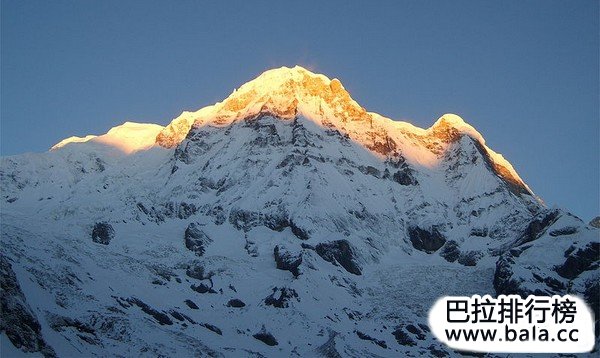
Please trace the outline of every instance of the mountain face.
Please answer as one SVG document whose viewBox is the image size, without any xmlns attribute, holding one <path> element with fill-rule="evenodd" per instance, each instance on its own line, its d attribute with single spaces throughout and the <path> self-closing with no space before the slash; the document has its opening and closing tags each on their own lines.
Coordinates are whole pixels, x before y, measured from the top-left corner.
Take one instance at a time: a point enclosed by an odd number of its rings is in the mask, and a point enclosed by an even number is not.
<svg viewBox="0 0 600 358">
<path fill-rule="evenodd" d="M 426 314 L 437 298 L 447 295 L 498 294 L 578 294 L 586 299 L 599 317 L 599 231 L 562 209 L 547 209 L 502 156 L 487 147 L 482 135 L 456 115 L 446 114 L 427 130 L 368 112 L 354 101 L 339 81 L 297 67 L 270 70 L 237 89 L 225 101 L 177 117 L 167 127 L 126 122 L 103 135 L 66 138 L 47 152 L 1 158 L 2 215 L 0 257 L 2 321 L 1 347 L 51 356 L 97 355 L 190 356 L 344 356 L 457 355 L 431 336 Z"/>
</svg>

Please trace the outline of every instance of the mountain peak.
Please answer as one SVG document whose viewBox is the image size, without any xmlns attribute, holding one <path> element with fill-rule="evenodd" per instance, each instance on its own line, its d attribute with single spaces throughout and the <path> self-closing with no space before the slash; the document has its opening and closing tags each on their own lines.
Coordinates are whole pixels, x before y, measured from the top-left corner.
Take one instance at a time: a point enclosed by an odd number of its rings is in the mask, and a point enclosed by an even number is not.
<svg viewBox="0 0 600 358">
<path fill-rule="evenodd" d="M 230 119 L 238 119 L 251 117 L 259 113 L 270 113 L 282 118 L 289 118 L 301 114 L 307 117 L 312 118 L 333 115 L 343 120 L 354 120 L 359 119 L 367 112 L 352 99 L 339 80 L 335 79 L 332 80 L 323 75 L 314 73 L 300 66 L 296 66 L 292 68 L 283 67 L 267 71 L 234 91 L 220 106 L 218 116 Z"/>
<path fill-rule="evenodd" d="M 434 136 L 446 142 L 454 141 L 459 136 L 463 134 L 468 135 L 483 144 L 485 141 L 480 133 L 473 127 L 466 122 L 459 116 L 455 114 L 447 113 L 442 116 L 435 122 L 431 128 Z"/>
<path fill-rule="evenodd" d="M 162 131 L 157 138 L 157 143 L 164 147 L 170 148 L 178 144 L 184 139 L 192 125 L 210 122 L 215 125 L 227 125 L 237 120 L 252 118 L 261 114 L 272 115 L 282 119 L 291 119 L 299 115 L 313 120 L 317 122 L 325 121 L 332 122 L 370 122 L 372 116 L 364 108 L 354 101 L 338 79 L 331 79 L 321 74 L 316 74 L 300 66 L 290 67 L 282 67 L 265 71 L 259 76 L 236 89 L 223 101 L 211 106 L 205 107 L 196 112 L 184 112 Z"/>
</svg>

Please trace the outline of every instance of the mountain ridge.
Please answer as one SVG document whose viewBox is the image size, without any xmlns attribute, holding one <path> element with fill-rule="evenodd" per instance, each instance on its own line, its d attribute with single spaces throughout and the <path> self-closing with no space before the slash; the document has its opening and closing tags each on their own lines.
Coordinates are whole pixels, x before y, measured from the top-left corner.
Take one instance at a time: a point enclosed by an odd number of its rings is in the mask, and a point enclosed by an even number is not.
<svg viewBox="0 0 600 358">
<path fill-rule="evenodd" d="M 49 356 L 113 355 L 130 356 L 383 356 L 416 355 L 459 356 L 432 336 L 427 324 L 427 312 L 441 295 L 576 294 L 584 297 L 599 318 L 598 231 L 564 210 L 546 208 L 518 177 L 508 162 L 486 146 L 482 136 L 457 116 L 447 114 L 426 130 L 364 111 L 371 119 L 353 121 L 340 111 L 319 104 L 322 99 L 311 96 L 295 102 L 296 97 L 256 98 L 256 92 L 231 106 L 209 107 L 173 120 L 170 133 L 181 128 L 183 134 L 169 148 L 155 144 L 165 127 L 130 123 L 81 143 L 71 142 L 44 153 L 0 157 L 0 266 L 5 274 L 3 283 L 13 289 L 0 292 L 0 302 L 11 325 L 0 324 L 0 343 Z M 252 93 L 252 85 L 236 94 Z"/>
<path fill-rule="evenodd" d="M 195 112 L 184 112 L 159 131 L 155 137 L 155 145 L 167 148 L 173 148 L 181 143 L 193 127 L 206 125 L 227 126 L 235 121 L 248 119 L 260 115 L 269 115 L 286 120 L 300 115 L 324 127 L 334 127 L 348 134 L 353 138 L 379 154 L 388 155 L 390 142 L 389 132 L 404 134 L 409 137 L 422 139 L 420 144 L 424 146 L 436 156 L 444 151 L 444 146 L 433 141 L 438 140 L 443 144 L 447 144 L 462 135 L 467 135 L 478 141 L 486 152 L 497 175 L 506 180 L 517 192 L 533 195 L 533 193 L 506 159 L 486 146 L 483 136 L 460 117 L 449 113 L 442 116 L 427 129 L 418 128 L 407 122 L 395 121 L 373 112 L 368 112 L 353 99 L 338 79 L 330 79 L 323 75 L 313 73 L 299 65 L 292 68 L 283 67 L 266 71 L 254 79 L 242 85 L 223 101 L 203 108 Z M 152 147 L 152 137 L 158 129 L 158 125 L 138 124 L 152 129 L 150 137 L 142 138 L 137 145 L 119 144 L 119 138 L 111 139 L 110 133 L 127 127 L 127 122 L 123 125 L 114 127 L 106 134 L 104 139 L 89 135 L 84 138 L 72 137 L 65 139 L 53 146 L 52 151 L 69 144 L 99 141 L 108 145 L 112 143 L 127 154 Z M 129 134 L 120 141 L 130 142 L 134 136 Z M 397 136 L 391 141 L 407 141 Z M 378 138 L 367 144 L 371 136 Z M 428 161 L 436 161 L 430 155 Z"/>
</svg>

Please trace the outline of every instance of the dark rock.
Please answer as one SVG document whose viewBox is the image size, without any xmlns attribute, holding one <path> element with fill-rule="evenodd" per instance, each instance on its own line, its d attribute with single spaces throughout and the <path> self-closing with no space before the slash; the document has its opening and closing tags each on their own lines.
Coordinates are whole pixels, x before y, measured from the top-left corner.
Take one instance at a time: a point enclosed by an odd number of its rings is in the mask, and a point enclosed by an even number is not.
<svg viewBox="0 0 600 358">
<path fill-rule="evenodd" d="M 114 238 L 115 232 L 112 226 L 106 222 L 99 222 L 94 225 L 92 232 L 92 238 L 93 242 L 105 245 L 108 245 L 113 238 Z"/>
<path fill-rule="evenodd" d="M 220 206 L 216 206 L 207 211 L 207 215 L 211 216 L 215 219 L 214 220 L 215 225 L 221 225 L 226 221 L 226 217 L 224 211 L 224 209 Z"/>
<path fill-rule="evenodd" d="M 342 358 L 342 355 L 337 351 L 336 344 L 335 340 L 338 334 L 338 333 L 329 329 L 329 337 L 327 341 L 322 345 L 317 348 L 316 351 L 320 356 L 328 358 Z"/>
<path fill-rule="evenodd" d="M 522 244 L 536 240 L 542 233 L 560 217 L 560 210 L 552 210 L 554 211 L 547 212 L 540 214 L 533 219 L 529 224 L 519 239 L 516 241 L 515 246 L 522 245 Z"/>
<path fill-rule="evenodd" d="M 212 287 L 204 283 L 201 283 L 197 284 L 193 284 L 189 287 L 193 290 L 197 292 L 202 294 L 209 293 L 217 293 Z"/>
<path fill-rule="evenodd" d="M 293 289 L 288 288 L 284 287 L 280 288 L 273 288 L 273 293 L 264 299 L 265 304 L 268 305 L 279 308 L 287 308 L 289 300 L 293 298 L 297 298 L 298 296 L 297 292 Z"/>
<path fill-rule="evenodd" d="M 440 252 L 440 256 L 442 256 L 445 260 L 449 262 L 453 262 L 457 260 L 459 257 L 461 253 L 457 242 L 453 240 L 448 240 L 442 248 Z"/>
<path fill-rule="evenodd" d="M 254 338 L 261 341 L 266 344 L 270 346 L 274 346 L 278 345 L 278 343 L 274 336 L 270 333 L 265 330 L 264 325 L 262 329 L 260 332 L 253 335 Z"/>
<path fill-rule="evenodd" d="M 378 340 L 364 333 L 359 331 L 355 331 L 355 332 L 360 339 L 370 341 L 376 344 L 385 349 L 387 349 L 387 345 L 385 341 L 381 340 Z"/>
<path fill-rule="evenodd" d="M 461 264 L 465 266 L 476 266 L 479 259 L 484 256 L 481 252 L 477 251 L 468 251 L 470 252 L 463 253 L 459 256 L 458 261 Z"/>
<path fill-rule="evenodd" d="M 600 228 L 600 216 L 598 216 L 596 217 L 590 221 L 588 225 L 589 225 L 595 228 Z"/>
<path fill-rule="evenodd" d="M 488 229 L 486 228 L 472 228 L 470 234 L 470 236 L 482 237 L 486 237 L 488 234 Z"/>
<path fill-rule="evenodd" d="M 170 310 L 169 312 L 171 316 L 180 321 L 184 321 L 185 320 L 184 316 L 180 313 L 174 310 Z"/>
<path fill-rule="evenodd" d="M 247 253 L 252 257 L 258 257 L 259 255 L 258 251 L 258 247 L 255 242 L 250 240 L 246 237 L 245 240 L 246 240 L 245 245 L 244 247 Z"/>
<path fill-rule="evenodd" d="M 309 233 L 308 231 L 300 227 L 290 219 L 289 224 L 289 226 L 293 234 L 298 238 L 302 240 L 307 240 L 310 238 Z"/>
<path fill-rule="evenodd" d="M 176 203 L 168 201 L 159 208 L 158 213 L 155 209 L 153 213 L 156 217 L 157 216 L 172 218 L 186 219 L 193 215 L 198 211 L 197 207 L 193 204 L 189 204 L 184 202 Z M 145 213 L 148 214 L 148 212 Z"/>
<path fill-rule="evenodd" d="M 39 352 L 46 357 L 56 357 L 54 350 L 47 344 L 43 338 L 39 322 L 33 311 L 27 303 L 19 284 L 10 262 L 4 255 L 0 254 L 0 305 L 1 309 L 0 332 L 4 332 L 13 345 L 24 352 Z"/>
<path fill-rule="evenodd" d="M 206 247 L 213 241 L 201 230 L 199 225 L 195 223 L 190 223 L 186 229 L 184 235 L 185 245 L 188 249 L 192 251 L 198 256 L 202 256 L 204 254 Z"/>
<path fill-rule="evenodd" d="M 230 211 L 229 217 L 229 221 L 236 229 L 241 230 L 245 232 L 249 231 L 251 228 L 258 225 L 260 221 L 259 213 L 240 209 L 235 209 L 235 208 Z"/>
<path fill-rule="evenodd" d="M 325 260 L 335 265 L 340 264 L 347 272 L 357 275 L 361 275 L 361 269 L 355 261 L 354 251 L 347 240 L 338 240 L 327 243 L 321 243 L 315 246 L 315 252 Z"/>
<path fill-rule="evenodd" d="M 521 282 L 513 278 L 513 274 L 512 267 L 515 263 L 514 259 L 510 253 L 507 253 L 500 256 L 500 257 L 496 263 L 496 271 L 495 269 L 493 284 L 497 295 L 505 294 L 503 295 L 516 294 L 524 298 L 532 294 L 532 292 L 522 287 Z"/>
<path fill-rule="evenodd" d="M 418 181 L 416 180 L 414 176 L 413 171 L 406 163 L 403 163 L 400 169 L 393 174 L 392 179 L 396 182 L 400 184 L 405 186 L 414 185 L 418 185 Z"/>
<path fill-rule="evenodd" d="M 239 299 L 232 299 L 228 301 L 227 306 L 227 307 L 240 308 L 245 307 L 246 305 L 244 302 Z"/>
<path fill-rule="evenodd" d="M 435 228 L 433 228 L 429 231 L 418 227 L 409 227 L 408 232 L 409 237 L 415 249 L 428 253 L 432 253 L 436 251 L 443 246 L 446 241 L 445 237 Z"/>
<path fill-rule="evenodd" d="M 201 323 L 203 324 L 199 324 L 202 326 L 219 335 L 222 335 L 222 330 L 217 327 L 211 324 L 205 323 Z"/>
<path fill-rule="evenodd" d="M 374 176 L 374 177 L 378 178 L 381 176 L 381 172 L 376 168 L 372 166 L 359 166 L 358 169 L 361 172 L 366 175 Z"/>
<path fill-rule="evenodd" d="M 199 263 L 193 262 L 195 263 L 190 264 L 188 268 L 186 270 L 186 275 L 189 277 L 199 280 L 210 280 L 214 274 L 213 272 L 206 272 L 204 267 Z"/>
<path fill-rule="evenodd" d="M 549 232 L 549 235 L 553 237 L 568 235 L 570 235 L 578 232 L 578 229 L 575 227 L 568 226 L 563 228 L 554 230 Z"/>
<path fill-rule="evenodd" d="M 570 254 L 564 263 L 555 270 L 562 277 L 569 279 L 573 279 L 578 276 L 583 272 L 588 270 L 598 268 L 598 261 L 600 257 L 600 242 L 591 242 L 584 248 Z"/>
<path fill-rule="evenodd" d="M 414 325 L 410 324 L 405 327 L 407 331 L 415 335 L 418 340 L 424 340 L 425 338 L 425 336 L 421 330 Z"/>
<path fill-rule="evenodd" d="M 172 325 L 173 323 L 172 321 L 165 312 L 161 312 L 153 308 L 144 302 L 139 299 L 133 297 L 125 300 L 129 303 L 138 306 L 145 313 L 151 316 L 161 325 Z"/>
<path fill-rule="evenodd" d="M 300 274 L 299 267 L 302 262 L 302 254 L 301 252 L 294 254 L 284 248 L 277 245 L 274 249 L 274 256 L 276 263 L 277 269 L 290 271 L 297 278 Z"/>
<path fill-rule="evenodd" d="M 186 315 L 182 313 L 179 313 L 180 317 L 181 316 L 190 323 L 193 324 L 197 324 L 193 319 Z"/>
<path fill-rule="evenodd" d="M 192 309 L 196 309 L 196 310 L 200 308 L 192 301 L 188 299 L 187 298 L 184 302 L 188 307 Z"/>
<path fill-rule="evenodd" d="M 415 346 L 416 342 L 401 328 L 397 328 L 396 330 L 392 332 L 392 333 L 396 340 L 400 345 L 407 346 Z"/>
</svg>

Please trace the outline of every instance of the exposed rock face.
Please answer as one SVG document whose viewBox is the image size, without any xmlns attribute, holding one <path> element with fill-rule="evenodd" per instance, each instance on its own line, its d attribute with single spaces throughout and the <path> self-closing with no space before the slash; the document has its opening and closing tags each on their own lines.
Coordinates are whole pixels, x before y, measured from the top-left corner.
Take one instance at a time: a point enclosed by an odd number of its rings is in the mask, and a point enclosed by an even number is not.
<svg viewBox="0 0 600 358">
<path fill-rule="evenodd" d="M 573 279 L 575 278 L 585 271 L 598 269 L 598 262 L 600 259 L 600 242 L 590 242 L 585 247 L 574 250 L 569 250 L 565 252 L 566 260 L 562 265 L 556 268 L 556 272 L 561 276 L 568 279 Z"/>
<path fill-rule="evenodd" d="M 448 240 L 445 244 L 440 252 L 440 256 L 442 256 L 446 261 L 450 262 L 454 262 L 459 258 L 461 253 L 457 242 L 453 240 Z"/>
<path fill-rule="evenodd" d="M 232 299 L 228 301 L 227 305 L 228 307 L 241 308 L 246 306 L 246 305 L 242 300 L 238 299 Z"/>
<path fill-rule="evenodd" d="M 271 306 L 279 308 L 287 308 L 291 299 L 297 299 L 298 295 L 296 291 L 292 289 L 284 287 L 280 288 L 275 287 L 272 294 L 265 298 L 264 302 L 267 306 Z"/>
<path fill-rule="evenodd" d="M 186 248 L 194 252 L 197 256 L 201 256 L 205 253 L 206 248 L 212 241 L 201 229 L 199 225 L 195 223 L 190 223 L 185 231 L 184 238 Z"/>
<path fill-rule="evenodd" d="M 15 275 L 10 262 L 4 255 L 0 254 L 0 305 L 1 309 L 0 332 L 4 332 L 14 346 L 26 352 L 39 352 L 46 357 L 55 357 L 56 355 L 54 351 L 45 341 L 42 336 L 41 327 L 36 316 L 28 304 Z"/>
<path fill-rule="evenodd" d="M 98 244 L 108 245 L 115 235 L 115 232 L 112 226 L 106 222 L 99 222 L 94 225 L 92 233 L 92 238 L 93 242 L 100 243 Z"/>
<path fill-rule="evenodd" d="M 589 222 L 589 225 L 596 228 L 600 228 L 600 216 L 597 216 Z"/>
<path fill-rule="evenodd" d="M 130 303 L 128 304 L 134 305 L 140 308 L 143 312 L 152 317 L 161 325 L 173 325 L 173 321 L 168 316 L 167 312 L 157 310 L 141 300 L 135 297 L 131 297 L 124 300 L 124 301 Z"/>
<path fill-rule="evenodd" d="M 327 243 L 323 243 L 316 245 L 315 250 L 319 256 L 321 256 L 324 260 L 336 265 L 341 265 L 347 272 L 357 275 L 361 275 L 361 270 L 359 266 L 355 261 L 355 257 L 354 252 L 347 240 L 338 240 Z"/>
<path fill-rule="evenodd" d="M 475 251 L 470 251 L 463 253 L 459 256 L 458 261 L 461 264 L 465 266 L 476 266 L 480 258 L 484 256 L 480 251 L 479 251 L 473 250 Z"/>
<path fill-rule="evenodd" d="M 412 170 L 404 163 L 401 168 L 393 174 L 393 180 L 398 183 L 405 186 L 410 185 L 418 185 L 418 182 L 415 178 Z"/>
<path fill-rule="evenodd" d="M 265 327 L 263 326 L 261 331 L 253 335 L 253 337 L 269 346 L 274 346 L 278 345 L 278 343 L 274 336 L 270 333 L 266 331 Z"/>
<path fill-rule="evenodd" d="M 285 270 L 289 271 L 296 277 L 300 276 L 300 272 L 299 268 L 302 262 L 302 253 L 293 253 L 286 249 L 277 245 L 274 249 L 274 256 L 276 263 L 276 267 L 281 270 Z"/>
<path fill-rule="evenodd" d="M 533 220 L 529 224 L 525 231 L 517 241 L 517 246 L 537 239 L 540 235 L 544 233 L 546 229 L 556 221 L 560 215 L 560 211 L 554 210 L 555 211 L 544 212 L 540 214 Z"/>
<path fill-rule="evenodd" d="M 432 253 L 436 251 L 443 246 L 446 241 L 445 237 L 439 232 L 437 228 L 432 228 L 431 230 L 427 230 L 417 227 L 410 227 L 408 230 L 408 234 L 409 238 L 415 249 L 428 253 Z"/>
<path fill-rule="evenodd" d="M 396 330 L 392 332 L 393 335 L 398 343 L 399 344 L 405 346 L 414 346 L 417 344 L 416 343 L 405 330 L 401 328 L 397 328 Z"/>
<path fill-rule="evenodd" d="M 385 349 L 387 349 L 388 348 L 386 342 L 383 340 L 379 340 L 368 335 L 360 331 L 355 331 L 355 332 L 360 339 L 370 341 Z"/>
<path fill-rule="evenodd" d="M 600 278 L 598 274 L 600 255 L 600 244 L 594 235 L 580 236 L 580 240 L 572 241 L 565 238 L 568 236 L 556 236 L 557 232 L 564 232 L 566 228 L 576 226 L 580 228 L 576 231 L 595 229 L 584 229 L 580 220 L 572 216 L 558 211 L 536 217 L 526 228 L 517 243 L 501 254 L 496 264 L 496 269 L 494 277 L 494 286 L 497 294 L 517 294 L 525 297 L 532 294 L 539 295 L 552 295 L 577 294 L 583 297 L 596 297 L 596 284 Z M 599 301 L 586 300 L 594 311 L 598 311 Z M 535 265 L 530 264 L 535 261 Z"/>
</svg>

